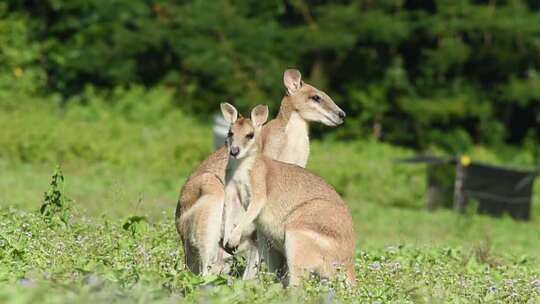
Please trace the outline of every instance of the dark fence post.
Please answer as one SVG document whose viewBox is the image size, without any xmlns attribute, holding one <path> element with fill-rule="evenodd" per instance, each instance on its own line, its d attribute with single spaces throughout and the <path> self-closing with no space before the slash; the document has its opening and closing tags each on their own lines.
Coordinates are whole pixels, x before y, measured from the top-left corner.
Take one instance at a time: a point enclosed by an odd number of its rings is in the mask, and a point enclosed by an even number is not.
<svg viewBox="0 0 540 304">
<path fill-rule="evenodd" d="M 434 211 L 436 208 L 437 207 L 436 202 L 437 192 L 438 192 L 435 186 L 431 184 L 428 183 L 427 194 L 427 204 L 426 202 L 427 210 L 430 211 Z"/>
<path fill-rule="evenodd" d="M 442 185 L 438 184 L 434 173 L 435 169 L 433 168 L 427 168 L 427 184 L 426 205 L 428 211 L 433 211 L 437 209 L 442 204 L 441 200 L 443 200 L 443 193 L 440 192 L 444 191 L 441 189 Z"/>
<path fill-rule="evenodd" d="M 456 171 L 454 189 L 454 210 L 460 213 L 464 211 L 465 207 L 466 198 L 463 190 L 464 182 L 465 176 L 466 178 L 466 173 L 465 166 L 467 166 L 470 161 L 467 156 L 457 157 L 456 166 Z"/>
</svg>

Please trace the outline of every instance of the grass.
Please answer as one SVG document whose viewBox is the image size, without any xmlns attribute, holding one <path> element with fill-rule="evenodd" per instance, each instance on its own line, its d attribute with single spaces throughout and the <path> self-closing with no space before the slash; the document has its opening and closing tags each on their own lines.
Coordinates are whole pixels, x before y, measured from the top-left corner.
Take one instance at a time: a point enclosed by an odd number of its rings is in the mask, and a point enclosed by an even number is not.
<svg viewBox="0 0 540 304">
<path fill-rule="evenodd" d="M 459 302 L 505 302 L 523 303 L 540 297 L 540 277 L 535 264 L 529 259 L 516 260 L 497 258 L 483 248 L 472 251 L 446 246 L 397 246 L 368 250 L 357 250 L 358 289 L 350 290 L 341 288 L 339 283 L 324 285 L 308 281 L 301 291 L 293 290 L 286 292 L 267 275 L 261 275 L 256 281 L 246 282 L 226 277 L 199 278 L 186 271 L 181 261 L 182 253 L 179 249 L 172 220 L 167 213 L 153 221 L 140 220 L 136 229 L 126 225 L 126 221 L 91 217 L 75 212 L 69 226 L 49 223 L 36 213 L 4 208 L 0 214 L 0 242 L 2 265 L 0 269 L 0 302 L 30 302 L 38 300 L 43 303 L 68 302 L 166 302 L 177 301 L 196 302 L 207 301 L 219 303 L 315 302 L 334 297 L 342 301 L 414 303 L 446 302 L 452 300 Z"/>
<path fill-rule="evenodd" d="M 38 301 L 45 303 L 74 302 L 205 302 L 228 303 L 330 302 L 334 299 L 344 302 L 395 303 L 471 302 L 530 303 L 540 301 L 540 242 L 538 208 L 533 204 L 533 219 L 529 222 L 517 222 L 507 217 L 495 218 L 473 214 L 457 215 L 448 210 L 429 213 L 423 209 L 425 184 L 423 167 L 396 164 L 393 159 L 413 155 L 413 151 L 381 143 L 366 141 L 345 143 L 329 141 L 314 142 L 309 167 L 332 183 L 346 199 L 351 207 L 358 237 L 357 256 L 358 288 L 351 290 L 341 288 L 339 282 L 321 283 L 309 282 L 300 290 L 285 291 L 266 273 L 255 281 L 245 282 L 229 277 L 200 278 L 187 272 L 182 262 L 182 252 L 174 225 L 173 216 L 179 189 L 191 171 L 212 149 L 211 129 L 208 123 L 195 120 L 170 105 L 171 96 L 165 89 L 121 94 L 115 104 L 98 96 L 63 107 L 55 106 L 54 98 L 45 100 L 23 96 L 0 100 L 0 201 L 0 302 L 27 303 Z M 71 199 L 69 225 L 43 218 L 38 211 L 56 164 L 61 164 L 66 180 L 61 192 Z M 472 152 L 473 158 L 496 159 L 496 154 L 480 148 Z M 536 184 L 535 203 L 540 191 Z M 151 101 L 158 105 L 150 107 Z"/>
</svg>

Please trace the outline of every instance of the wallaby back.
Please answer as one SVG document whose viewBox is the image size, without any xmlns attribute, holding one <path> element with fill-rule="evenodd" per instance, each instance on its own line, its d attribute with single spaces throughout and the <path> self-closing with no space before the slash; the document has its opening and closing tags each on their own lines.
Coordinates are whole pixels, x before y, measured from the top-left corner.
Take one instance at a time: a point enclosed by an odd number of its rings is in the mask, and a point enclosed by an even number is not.
<svg viewBox="0 0 540 304">
<path fill-rule="evenodd" d="M 192 207 L 202 193 L 209 191 L 213 193 L 214 189 L 208 189 L 208 186 L 212 184 L 224 184 L 225 172 L 228 160 L 228 151 L 226 145 L 217 150 L 201 163 L 197 169 L 190 175 L 182 188 L 177 208 L 177 216 L 185 212 Z M 208 182 L 208 179 L 215 179 L 214 183 Z M 204 175 L 206 177 L 201 179 Z"/>
</svg>

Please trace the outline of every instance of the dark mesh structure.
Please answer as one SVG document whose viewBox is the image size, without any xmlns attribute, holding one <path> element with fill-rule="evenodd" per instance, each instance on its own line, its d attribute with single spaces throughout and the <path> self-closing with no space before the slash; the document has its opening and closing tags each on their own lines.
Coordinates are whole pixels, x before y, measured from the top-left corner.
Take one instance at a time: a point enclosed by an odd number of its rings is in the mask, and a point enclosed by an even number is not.
<svg viewBox="0 0 540 304">
<path fill-rule="evenodd" d="M 531 200 L 533 183 L 537 172 L 520 171 L 486 165 L 471 164 L 465 168 L 463 192 L 466 201 L 473 199 L 479 202 L 478 210 L 483 213 L 499 216 L 506 212 L 516 219 L 529 219 L 531 210 Z"/>
<path fill-rule="evenodd" d="M 440 207 L 453 208 L 457 211 L 462 211 L 473 202 L 478 204 L 478 212 L 498 216 L 508 214 L 516 219 L 525 220 L 530 219 L 532 190 L 537 171 L 518 170 L 478 163 L 463 163 L 460 158 L 441 158 L 430 156 L 418 156 L 413 158 L 401 160 L 401 162 L 427 164 L 427 207 L 430 211 Z"/>
</svg>

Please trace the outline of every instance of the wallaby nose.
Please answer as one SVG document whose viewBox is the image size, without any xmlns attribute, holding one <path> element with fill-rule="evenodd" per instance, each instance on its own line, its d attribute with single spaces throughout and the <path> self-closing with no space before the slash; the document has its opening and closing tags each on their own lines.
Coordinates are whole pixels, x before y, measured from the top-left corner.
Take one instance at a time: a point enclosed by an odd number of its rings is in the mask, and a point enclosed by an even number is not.
<svg viewBox="0 0 540 304">
<path fill-rule="evenodd" d="M 340 110 L 338 113 L 338 116 L 342 119 L 344 119 L 346 117 L 346 113 L 344 111 Z"/>
<path fill-rule="evenodd" d="M 233 146 L 232 148 L 231 146 L 230 154 L 234 157 L 235 157 L 239 154 L 240 150 L 239 147 Z"/>
</svg>

